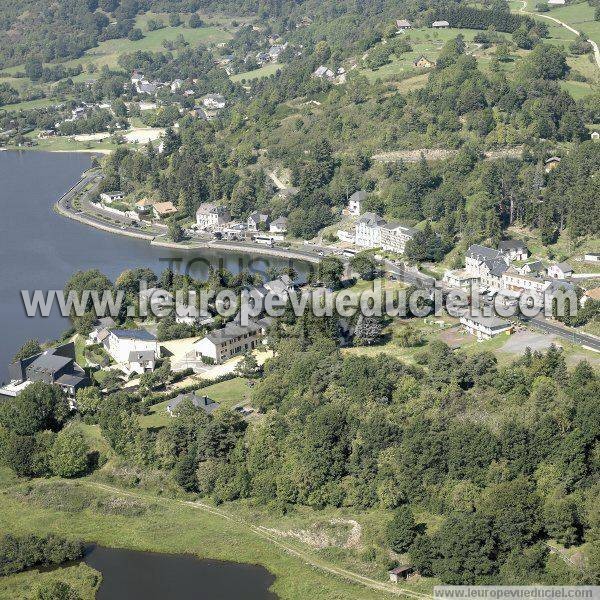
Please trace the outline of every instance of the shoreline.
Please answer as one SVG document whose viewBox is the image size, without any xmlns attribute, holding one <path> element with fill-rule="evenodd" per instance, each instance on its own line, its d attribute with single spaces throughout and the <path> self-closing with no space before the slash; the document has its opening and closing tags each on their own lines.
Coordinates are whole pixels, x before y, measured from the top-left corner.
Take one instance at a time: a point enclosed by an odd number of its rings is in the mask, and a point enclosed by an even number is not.
<svg viewBox="0 0 600 600">
<path fill-rule="evenodd" d="M 104 223 L 83 212 L 77 212 L 63 204 L 70 201 L 89 183 L 95 179 L 97 175 L 85 175 L 63 194 L 53 206 L 54 211 L 61 216 L 77 221 L 85 225 L 113 234 L 147 241 L 150 245 L 183 251 L 208 250 L 260 255 L 275 258 L 301 261 L 316 264 L 320 263 L 322 259 L 318 255 L 300 250 L 292 250 L 284 248 L 273 248 L 260 244 L 248 242 L 227 242 L 212 240 L 205 242 L 194 242 L 190 244 L 184 244 L 158 239 L 160 236 L 147 233 L 137 232 L 115 226 L 108 223 Z"/>
</svg>

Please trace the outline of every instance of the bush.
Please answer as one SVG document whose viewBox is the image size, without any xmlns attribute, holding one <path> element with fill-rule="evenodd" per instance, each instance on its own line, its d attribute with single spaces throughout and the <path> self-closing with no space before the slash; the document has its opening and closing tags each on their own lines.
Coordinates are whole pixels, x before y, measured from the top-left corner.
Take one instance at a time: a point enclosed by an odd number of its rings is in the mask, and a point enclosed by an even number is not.
<svg viewBox="0 0 600 600">
<path fill-rule="evenodd" d="M 37 565 L 55 565 L 82 558 L 84 550 L 84 544 L 80 541 L 71 541 L 53 534 L 42 537 L 34 535 L 29 535 L 18 537 L 6 533 L 0 539 L 0 575 L 6 575 L 23 571 Z"/>
<path fill-rule="evenodd" d="M 58 433 L 51 450 L 50 461 L 50 465 L 54 473 L 62 477 L 75 477 L 84 474 L 88 468 L 88 456 L 89 448 L 81 433 L 72 429 L 65 429 Z"/>
</svg>

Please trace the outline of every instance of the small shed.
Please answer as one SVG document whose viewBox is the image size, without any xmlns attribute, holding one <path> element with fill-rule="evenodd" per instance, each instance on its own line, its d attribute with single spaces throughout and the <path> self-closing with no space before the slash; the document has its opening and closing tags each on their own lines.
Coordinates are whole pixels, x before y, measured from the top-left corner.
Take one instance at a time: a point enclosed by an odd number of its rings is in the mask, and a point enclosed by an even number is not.
<svg viewBox="0 0 600 600">
<path fill-rule="evenodd" d="M 414 571 L 414 567 L 411 565 L 401 565 L 389 571 L 388 572 L 390 581 L 396 583 L 401 580 L 406 580 Z"/>
</svg>

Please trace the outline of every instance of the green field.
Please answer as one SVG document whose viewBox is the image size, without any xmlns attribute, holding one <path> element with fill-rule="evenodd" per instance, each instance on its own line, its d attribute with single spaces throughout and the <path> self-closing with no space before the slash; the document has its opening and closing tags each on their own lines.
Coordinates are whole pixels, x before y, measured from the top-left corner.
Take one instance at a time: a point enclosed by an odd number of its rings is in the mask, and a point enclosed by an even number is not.
<svg viewBox="0 0 600 600">
<path fill-rule="evenodd" d="M 270 63 L 255 70 L 237 74 L 231 76 L 230 79 L 235 82 L 240 82 L 244 80 L 248 81 L 261 78 L 267 77 L 271 75 L 284 68 L 284 65 L 279 64 L 275 63 Z"/>
<path fill-rule="evenodd" d="M 222 409 L 229 409 L 243 401 L 248 399 L 250 391 L 247 380 L 240 378 L 237 378 L 226 381 L 217 383 L 197 391 L 198 395 L 206 395 L 220 404 Z M 171 418 L 166 411 L 166 407 L 170 400 L 168 400 L 152 406 L 149 414 L 140 417 L 140 425 L 145 428 L 158 428 L 163 427 L 168 424 Z"/>
<path fill-rule="evenodd" d="M 263 565 L 277 577 L 272 589 L 282 600 L 308 598 L 315 600 L 374 600 L 393 596 L 384 590 L 396 589 L 385 583 L 385 573 L 380 571 L 367 585 L 350 582 L 357 577 L 350 573 L 339 577 L 340 568 L 317 551 L 279 537 L 272 537 L 255 526 L 256 521 L 201 504 L 149 495 L 135 491 L 122 491 L 91 481 L 67 485 L 54 480 L 33 482 L 29 484 L 43 489 L 31 501 L 18 495 L 16 491 L 4 492 L 1 498 L 3 509 L 0 513 L 0 530 L 17 534 L 53 532 L 109 546 L 170 553 L 190 553 L 201 557 Z M 98 504 L 117 496 L 134 504 L 143 512 L 134 516 L 108 513 L 97 508 Z M 86 503 L 90 508 L 80 509 L 80 502 Z M 429 582 L 422 582 L 418 587 L 429 586 Z M 77 510 L 69 508 L 72 502 Z"/>
</svg>

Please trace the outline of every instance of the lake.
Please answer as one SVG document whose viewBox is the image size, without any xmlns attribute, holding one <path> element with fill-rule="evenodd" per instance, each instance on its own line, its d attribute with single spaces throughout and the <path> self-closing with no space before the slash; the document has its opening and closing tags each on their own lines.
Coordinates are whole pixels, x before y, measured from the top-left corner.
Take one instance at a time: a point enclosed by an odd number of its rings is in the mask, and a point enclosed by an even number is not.
<svg viewBox="0 0 600 600">
<path fill-rule="evenodd" d="M 236 600 L 242 598 L 246 600 L 273 600 L 278 597 L 267 590 L 276 578 L 261 566 L 200 559 L 190 555 L 172 555 L 93 546 L 88 551 L 84 559 L 89 566 L 101 572 L 103 578 L 101 586 L 96 596 L 97 600 Z"/>
<path fill-rule="evenodd" d="M 91 155 L 80 153 L 25 152 L 0 152 L 0 203 L 2 217 L 0 221 L 0 307 L 0 383 L 6 379 L 8 364 L 17 350 L 27 339 L 38 338 L 41 342 L 55 339 L 69 327 L 69 321 L 56 312 L 47 317 L 28 317 L 25 312 L 20 291 L 63 289 L 65 283 L 75 271 L 97 268 L 113 280 L 125 269 L 143 266 L 151 268 L 158 273 L 174 261 L 175 268 L 193 261 L 190 273 L 200 279 L 206 277 L 209 265 L 221 265 L 237 273 L 242 267 L 263 272 L 268 265 L 283 267 L 286 261 L 231 253 L 223 254 L 204 251 L 179 251 L 150 246 L 148 242 L 104 232 L 58 215 L 51 209 L 58 198 L 74 184 L 91 164 Z"/>
</svg>

